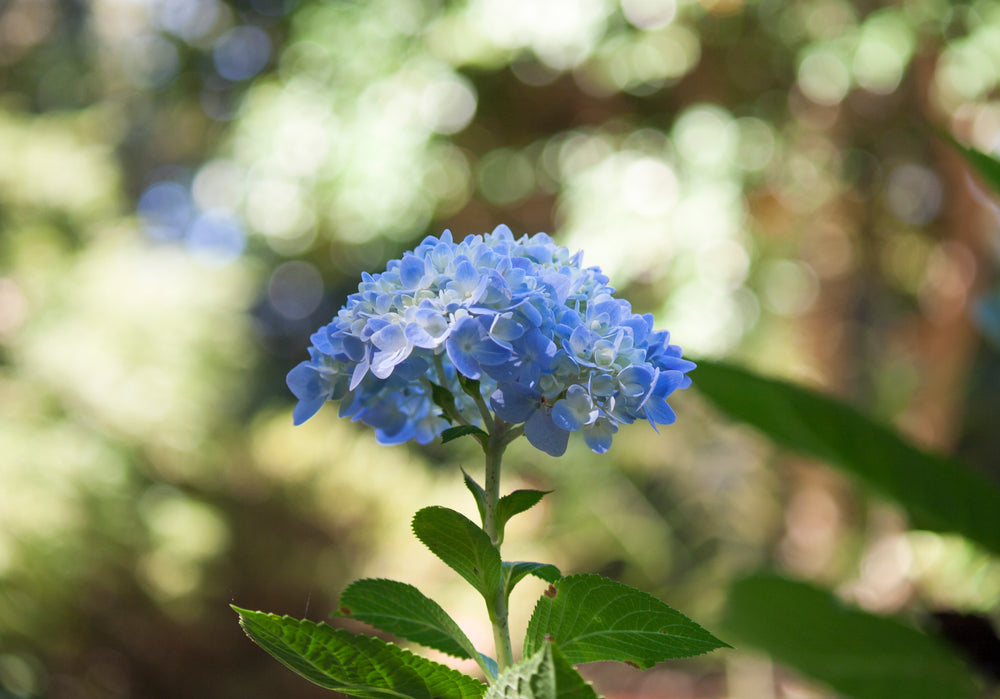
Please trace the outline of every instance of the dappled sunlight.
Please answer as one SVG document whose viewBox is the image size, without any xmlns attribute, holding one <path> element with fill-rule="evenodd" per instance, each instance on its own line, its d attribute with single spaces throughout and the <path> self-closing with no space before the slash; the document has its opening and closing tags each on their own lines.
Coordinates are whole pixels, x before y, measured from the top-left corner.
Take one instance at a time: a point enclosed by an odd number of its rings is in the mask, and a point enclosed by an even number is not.
<svg viewBox="0 0 1000 699">
<path fill-rule="evenodd" d="M 415 540 L 410 518 L 422 505 L 442 505 L 479 519 L 459 468 L 482 480 L 482 453 L 473 439 L 380 447 L 368 428 L 329 407 L 296 428 L 285 377 L 362 278 L 448 227 L 457 241 L 507 223 L 516 237 L 541 231 L 607 274 L 635 313 L 650 314 L 695 361 L 718 357 L 836 395 L 927 449 L 954 454 L 996 482 L 998 198 L 941 135 L 996 155 L 1000 146 L 1000 9 L 991 1 L 906 0 L 874 9 L 846 1 L 681 0 L 296 2 L 292 0 L 11 0 L 0 10 L 0 694 L 26 698 L 315 696 L 241 638 L 228 604 L 327 619 L 348 580 L 360 576 L 403 579 L 441 603 L 482 649 L 494 643 L 480 598 Z M 936 615 L 969 613 L 998 624 L 1000 567 L 984 545 L 942 531 L 862 484 L 867 474 L 837 470 L 837 448 L 794 411 L 782 416 L 781 429 L 807 432 L 823 460 L 795 454 L 717 412 L 695 369 L 669 429 L 623 423 L 605 456 L 574 442 L 556 459 L 518 439 L 507 449 L 503 487 L 556 491 L 510 524 L 504 551 L 516 560 L 551 561 L 568 574 L 592 569 L 647 590 L 713 627 L 724 615 L 733 582 L 766 567 L 820 586 L 849 608 L 898 617 L 931 635 Z M 643 672 L 594 665 L 592 676 L 609 699 L 662 696 L 761 699 L 832 696 L 829 691 L 744 647 Z M 512 597 L 512 622 L 519 635 L 547 582 L 527 579 Z"/>
</svg>

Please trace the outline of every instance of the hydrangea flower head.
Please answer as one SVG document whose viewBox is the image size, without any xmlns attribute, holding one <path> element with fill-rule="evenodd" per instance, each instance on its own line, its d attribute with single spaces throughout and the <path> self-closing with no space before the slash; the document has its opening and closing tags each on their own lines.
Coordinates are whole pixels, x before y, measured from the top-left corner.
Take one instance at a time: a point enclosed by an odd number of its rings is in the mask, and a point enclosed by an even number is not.
<svg viewBox="0 0 1000 699">
<path fill-rule="evenodd" d="M 581 432 L 588 446 L 597 453 L 607 452 L 620 425 L 646 418 L 654 428 L 676 420 L 666 398 L 675 390 L 691 385 L 687 374 L 695 365 L 684 358 L 665 330 L 653 330 L 653 316 L 632 313 L 630 303 L 617 297 L 598 267 L 583 267 L 581 253 L 572 255 L 543 232 L 515 240 L 509 228 L 501 225 L 490 234 L 471 236 L 456 244 L 448 230 L 439 238 L 429 237 L 377 275 L 363 274 L 361 284 L 332 321 L 311 336 L 310 359 L 291 369 L 286 382 L 298 400 L 294 413 L 295 425 L 310 419 L 328 400 L 340 400 L 340 414 L 374 427 L 379 443 L 394 444 L 414 439 L 423 445 L 438 437 L 456 417 L 462 423 L 484 427 L 482 409 L 486 401 L 497 419 L 520 425 L 531 445 L 555 457 L 564 453 L 570 432 Z M 439 400 L 442 387 L 455 399 L 446 411 Z M 468 393 L 469 386 L 480 392 L 483 401 Z"/>
</svg>

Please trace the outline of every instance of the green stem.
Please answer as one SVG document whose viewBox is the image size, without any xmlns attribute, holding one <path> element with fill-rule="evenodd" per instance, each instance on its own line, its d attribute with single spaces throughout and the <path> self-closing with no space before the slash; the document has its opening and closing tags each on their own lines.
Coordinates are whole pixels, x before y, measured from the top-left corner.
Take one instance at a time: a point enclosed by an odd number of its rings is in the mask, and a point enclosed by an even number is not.
<svg viewBox="0 0 1000 699">
<path fill-rule="evenodd" d="M 485 489 L 484 527 L 493 545 L 499 553 L 503 533 L 497 530 L 495 514 L 499 497 L 499 488 L 502 456 L 507 443 L 506 432 L 508 424 L 497 417 L 493 422 L 486 450 L 485 469 Z M 494 635 L 498 667 L 501 671 L 513 664 L 513 658 L 508 619 L 507 601 L 502 582 L 491 598 L 486 600 Z"/>
</svg>

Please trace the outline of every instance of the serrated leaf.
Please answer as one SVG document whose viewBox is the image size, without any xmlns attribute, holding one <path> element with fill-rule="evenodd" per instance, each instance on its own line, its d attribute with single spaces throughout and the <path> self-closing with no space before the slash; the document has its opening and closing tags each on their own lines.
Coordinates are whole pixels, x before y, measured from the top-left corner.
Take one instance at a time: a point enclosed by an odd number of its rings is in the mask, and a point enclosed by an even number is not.
<svg viewBox="0 0 1000 699">
<path fill-rule="evenodd" d="M 554 643 L 547 642 L 536 653 L 501 673 L 494 684 L 489 687 L 484 699 L 599 699 L 592 686 L 583 679 Z"/>
<path fill-rule="evenodd" d="M 562 578 L 553 584 L 553 590 L 543 595 L 538 601 L 529 623 L 524 645 L 524 656 L 535 654 L 549 638 L 554 641 L 572 664 L 599 661 L 621 661 L 646 669 L 661 661 L 704 653 L 727 645 L 717 639 L 681 613 L 649 594 L 595 574 L 579 574 Z"/>
<path fill-rule="evenodd" d="M 529 509 L 538 503 L 549 491 L 529 490 L 525 489 L 514 491 L 499 498 L 494 516 L 496 530 L 499 534 L 499 539 L 502 544 L 505 525 L 512 517 Z"/>
<path fill-rule="evenodd" d="M 905 697 L 909 699 L 966 699 L 977 695 L 970 671 L 944 644 L 895 619 L 878 616 L 847 606 L 827 591 L 805 584 L 770 575 L 757 575 L 735 582 L 730 590 L 725 617 L 725 627 L 738 638 L 767 652 L 778 661 L 830 686 L 840 695 L 861 699 L 883 699 L 887 697 Z"/>
<path fill-rule="evenodd" d="M 461 425 L 445 429 L 442 433 L 442 444 L 452 441 L 466 435 L 471 435 L 485 448 L 489 435 L 485 431 L 478 427 L 473 425 Z"/>
<path fill-rule="evenodd" d="M 957 532 L 1000 554 L 1000 486 L 959 461 L 923 451 L 905 440 L 896 432 L 863 415 L 851 406 L 789 383 L 762 377 L 731 365 L 699 359 L 694 381 L 700 392 L 732 417 L 749 423 L 783 446 L 821 459 L 850 473 L 907 509 L 920 527 Z"/>
<path fill-rule="evenodd" d="M 458 658 L 477 658 L 479 655 L 472 643 L 457 624 L 439 604 L 424 595 L 414 586 L 397 581 L 382 579 L 362 579 L 352 583 L 343 592 L 340 598 L 338 615 L 354 618 L 400 637 Z"/>
<path fill-rule="evenodd" d="M 472 494 L 476 502 L 480 516 L 481 520 L 485 528 L 486 510 L 486 494 L 484 489 L 470 476 L 462 469 L 465 484 L 467 488 Z"/>
<path fill-rule="evenodd" d="M 529 574 L 553 584 L 563 576 L 555 565 L 530 562 L 506 562 L 502 563 L 505 596 L 509 597 L 510 593 L 516 584 Z"/>
<path fill-rule="evenodd" d="M 412 521 L 413 530 L 420 541 L 446 564 L 469 582 L 488 600 L 492 600 L 501 584 L 502 576 L 500 555 L 483 529 L 460 513 L 443 507 L 436 506 L 424 508 L 417 512 Z"/>
<path fill-rule="evenodd" d="M 321 623 L 241 609 L 234 606 L 244 630 L 253 641 L 290 669 L 318 685 L 351 696 L 367 699 L 480 699 L 486 687 L 473 678 L 378 639 L 359 635 Z"/>
</svg>

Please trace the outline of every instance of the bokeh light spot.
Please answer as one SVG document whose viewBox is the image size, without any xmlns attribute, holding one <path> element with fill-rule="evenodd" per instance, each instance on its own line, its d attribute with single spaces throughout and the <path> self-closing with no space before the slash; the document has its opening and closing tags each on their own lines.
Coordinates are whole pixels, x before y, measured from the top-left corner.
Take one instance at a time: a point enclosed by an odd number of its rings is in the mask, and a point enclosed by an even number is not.
<svg viewBox="0 0 1000 699">
<path fill-rule="evenodd" d="M 831 51 L 821 49 L 808 52 L 799 64 L 798 75 L 798 84 L 803 93 L 815 103 L 828 106 L 839 104 L 844 98 L 850 88 L 850 74 L 846 65 L 842 58 Z"/>
<path fill-rule="evenodd" d="M 219 17 L 220 9 L 217 0 L 156 0 L 154 4 L 154 21 L 163 29 L 189 42 L 199 39 L 209 32 Z"/>
<path fill-rule="evenodd" d="M 452 134 L 463 130 L 473 118 L 476 108 L 477 100 L 473 87 L 468 81 L 455 76 L 431 81 L 421 94 L 419 110 L 422 119 L 432 131 L 443 134 Z"/>
<path fill-rule="evenodd" d="M 707 105 L 700 105 L 687 110 L 678 120 L 673 131 L 674 140 L 678 151 L 685 159 L 702 166 L 722 165 L 727 166 L 732 162 L 737 145 L 738 134 L 729 113 L 718 107 Z"/>
<path fill-rule="evenodd" d="M 512 149 L 502 148 L 491 151 L 485 155 L 479 165 L 477 175 L 480 190 L 485 198 L 496 204 L 509 204 L 527 197 L 534 187 L 534 168 L 526 156 Z"/>
<path fill-rule="evenodd" d="M 149 236 L 157 240 L 174 240 L 182 237 L 194 215 L 194 209 L 187 188 L 177 182 L 169 181 L 160 181 L 152 184 L 142 193 L 137 204 L 137 210 L 144 229 Z"/>
<path fill-rule="evenodd" d="M 245 176 L 244 170 L 232 161 L 221 159 L 215 159 L 208 162 L 200 168 L 193 180 L 191 189 L 194 201 L 201 209 L 206 210 L 214 208 L 236 209 L 242 201 Z"/>
<path fill-rule="evenodd" d="M 170 40 L 157 34 L 144 34 L 136 37 L 127 44 L 122 54 L 122 63 L 124 74 L 131 84 L 138 88 L 155 89 L 165 86 L 176 77 L 180 63 L 178 51 Z"/>
<path fill-rule="evenodd" d="M 943 194 L 940 182 L 935 174 L 927 168 L 917 165 L 909 164 L 899 166 L 891 172 L 887 186 L 887 204 L 895 216 L 901 220 L 916 225 L 926 224 L 936 216 L 941 206 Z"/>
<path fill-rule="evenodd" d="M 810 267 L 802 262 L 787 259 L 771 261 L 764 266 L 763 273 L 764 286 L 763 290 L 765 302 L 771 310 L 779 315 L 792 317 L 802 315 L 812 306 L 818 295 L 819 287 L 816 275 Z"/>
<path fill-rule="evenodd" d="M 243 25 L 233 28 L 221 35 L 216 41 L 213 52 L 213 58 L 216 69 L 222 77 L 235 82 L 245 80 L 254 76 L 262 70 L 270 57 L 271 43 L 266 33 L 256 27 Z"/>
<path fill-rule="evenodd" d="M 290 261 L 279 266 L 271 276 L 268 287 L 268 297 L 271 304 L 282 316 L 291 320 L 298 320 L 308 317 L 319 305 L 323 297 L 324 289 L 322 277 L 313 265 L 302 261 Z"/>
<path fill-rule="evenodd" d="M 677 0 L 621 0 L 622 11 L 628 21 L 633 25 L 639 28 L 648 30 L 659 29 L 669 24 L 675 17 L 677 10 Z"/>
<path fill-rule="evenodd" d="M 187 234 L 185 242 L 188 248 L 200 258 L 212 264 L 225 264 L 239 257 L 245 246 L 246 240 L 242 227 L 229 211 L 216 209 L 203 213 L 192 224 Z"/>
<path fill-rule="evenodd" d="M 861 43 L 855 54 L 852 67 L 856 80 L 860 86 L 872 92 L 880 94 L 888 94 L 895 90 L 901 81 L 905 64 L 902 56 L 887 43 L 877 40 L 869 40 Z"/>
</svg>

